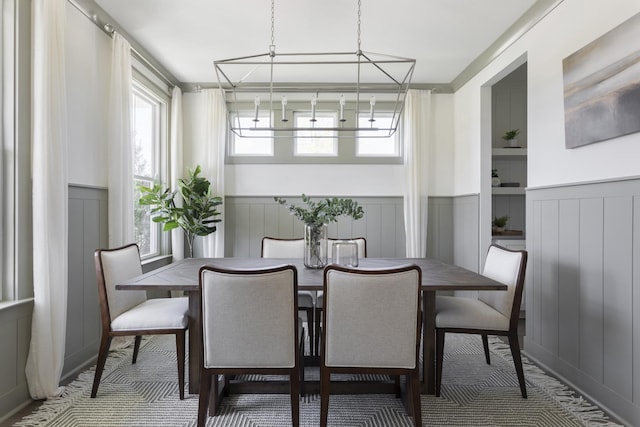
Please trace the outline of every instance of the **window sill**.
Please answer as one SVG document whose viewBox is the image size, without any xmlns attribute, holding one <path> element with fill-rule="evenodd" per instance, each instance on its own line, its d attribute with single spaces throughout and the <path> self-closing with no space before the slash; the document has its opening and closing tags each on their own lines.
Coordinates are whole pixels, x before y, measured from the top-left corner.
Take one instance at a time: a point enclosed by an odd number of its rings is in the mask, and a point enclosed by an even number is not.
<svg viewBox="0 0 640 427">
<path fill-rule="evenodd" d="M 25 299 L 16 300 L 8 301 L 0 301 L 0 311 L 4 310 L 27 304 L 33 304 L 34 298 L 27 298 Z"/>
</svg>

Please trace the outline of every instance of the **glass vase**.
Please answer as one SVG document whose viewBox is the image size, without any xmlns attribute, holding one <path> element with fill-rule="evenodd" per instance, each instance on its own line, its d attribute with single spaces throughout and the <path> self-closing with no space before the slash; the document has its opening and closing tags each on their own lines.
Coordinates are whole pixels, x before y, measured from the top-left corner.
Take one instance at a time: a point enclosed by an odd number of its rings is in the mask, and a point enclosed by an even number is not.
<svg viewBox="0 0 640 427">
<path fill-rule="evenodd" d="M 311 225 L 305 224 L 305 231 L 304 238 L 305 242 L 304 265 L 308 268 L 320 269 L 327 265 L 327 225 L 325 224 L 319 225 Z"/>
</svg>

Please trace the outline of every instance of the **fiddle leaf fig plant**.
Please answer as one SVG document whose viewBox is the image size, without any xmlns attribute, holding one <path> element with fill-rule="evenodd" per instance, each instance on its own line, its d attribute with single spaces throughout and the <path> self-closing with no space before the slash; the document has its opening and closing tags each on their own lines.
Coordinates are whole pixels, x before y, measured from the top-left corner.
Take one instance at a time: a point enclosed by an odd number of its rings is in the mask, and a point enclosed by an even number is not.
<svg viewBox="0 0 640 427">
<path fill-rule="evenodd" d="M 189 255 L 193 256 L 193 243 L 196 236 L 206 236 L 216 231 L 217 228 L 215 224 L 221 222 L 217 208 L 223 201 L 221 197 L 211 195 L 211 182 L 200 175 L 201 169 L 199 165 L 194 169 L 188 171 L 189 175 L 187 179 L 178 179 L 178 190 L 171 191 L 167 186 L 156 183 L 150 188 L 139 184 L 138 188 L 142 195 L 139 200 L 139 205 L 147 205 L 152 207 L 150 213 L 154 222 L 163 224 L 163 231 L 168 231 L 178 228 L 182 229 L 187 240 L 189 248 Z M 176 197 L 179 193 L 182 200 L 182 204 L 176 203 Z"/>
</svg>

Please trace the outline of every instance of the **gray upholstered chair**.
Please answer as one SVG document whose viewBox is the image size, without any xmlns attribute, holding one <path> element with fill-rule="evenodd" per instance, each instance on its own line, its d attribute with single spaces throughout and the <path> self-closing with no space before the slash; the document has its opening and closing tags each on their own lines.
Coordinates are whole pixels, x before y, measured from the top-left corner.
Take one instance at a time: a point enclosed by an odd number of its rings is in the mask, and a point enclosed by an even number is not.
<svg viewBox="0 0 640 427">
<path fill-rule="evenodd" d="M 304 239 L 300 238 L 296 239 L 283 239 L 271 237 L 263 237 L 262 241 L 261 254 L 262 258 L 275 258 L 302 259 L 304 255 Z M 315 292 L 304 290 L 298 291 L 298 309 L 305 312 L 310 338 L 309 340 L 310 354 L 315 354 L 313 349 L 314 341 L 314 322 Z"/>
<path fill-rule="evenodd" d="M 421 426 L 419 363 L 419 348 L 421 323 L 420 303 L 421 269 L 414 265 L 383 269 L 356 269 L 331 265 L 325 268 L 323 288 L 325 299 L 322 333 L 324 346 L 321 355 L 320 377 L 321 385 L 321 427 L 327 426 L 331 380 L 331 374 L 375 374 L 396 376 L 407 375 L 408 395 L 415 426 Z"/>
<path fill-rule="evenodd" d="M 445 337 L 445 333 L 481 334 L 487 364 L 491 364 L 488 342 L 488 335 L 506 336 L 508 339 L 522 396 L 527 399 L 525 382 L 518 338 L 518 325 L 527 261 L 527 251 L 514 251 L 495 245 L 490 245 L 482 274 L 508 286 L 508 291 L 480 291 L 477 299 L 451 296 L 437 296 L 436 301 L 436 396 L 440 396 Z"/>
<path fill-rule="evenodd" d="M 299 399 L 302 364 L 301 350 L 304 336 L 301 332 L 297 312 L 297 269 L 290 264 L 270 268 L 247 270 L 234 270 L 205 266 L 200 269 L 199 277 L 201 297 L 199 332 L 202 338 L 198 426 L 206 425 L 207 409 L 211 405 L 211 414 L 215 415 L 219 405 L 218 375 L 257 374 L 288 375 L 290 383 L 291 415 L 293 426 L 299 426 Z"/>
<path fill-rule="evenodd" d="M 319 342 L 321 334 L 320 332 L 321 324 L 322 310 L 324 302 L 324 296 L 322 291 L 319 291 L 316 299 L 315 316 L 315 330 L 314 334 L 315 338 L 315 355 L 319 354 Z M 338 239 L 332 238 L 328 239 L 328 259 L 331 260 L 333 252 L 333 243 L 343 240 L 355 241 L 358 249 L 358 258 L 367 258 L 367 250 L 366 239 L 363 237 L 356 237 L 358 238 L 342 239 Z"/>
<path fill-rule="evenodd" d="M 142 274 L 139 250 L 137 244 L 130 244 L 119 248 L 95 250 L 95 264 L 102 325 L 102 334 L 91 395 L 92 399 L 96 396 L 112 339 L 116 336 L 135 336 L 133 355 L 133 363 L 136 363 L 142 335 L 174 334 L 176 338 L 179 391 L 180 399 L 184 399 L 185 334 L 187 327 L 188 299 L 184 297 L 178 298 L 161 298 L 147 300 L 145 291 L 125 290 L 116 290 L 115 285 L 125 280 Z"/>
</svg>

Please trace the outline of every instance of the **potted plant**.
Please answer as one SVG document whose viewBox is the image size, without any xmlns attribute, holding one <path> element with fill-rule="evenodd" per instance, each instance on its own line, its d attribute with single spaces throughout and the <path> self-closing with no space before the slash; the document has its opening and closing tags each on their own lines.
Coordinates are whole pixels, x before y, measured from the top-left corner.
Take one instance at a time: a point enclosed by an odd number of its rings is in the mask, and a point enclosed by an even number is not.
<svg viewBox="0 0 640 427">
<path fill-rule="evenodd" d="M 492 229 L 493 233 L 499 233 L 503 232 L 505 228 L 509 218 L 509 216 L 499 216 L 501 217 L 494 216 L 494 218 L 492 222 Z"/>
<path fill-rule="evenodd" d="M 167 187 L 156 183 L 152 187 L 138 186 L 142 195 L 139 200 L 140 205 L 147 205 L 152 206 L 151 213 L 153 222 L 164 224 L 163 231 L 169 231 L 179 227 L 182 229 L 188 243 L 189 257 L 193 256 L 193 243 L 196 236 L 206 236 L 216 231 L 216 224 L 222 220 L 216 217 L 221 213 L 217 211 L 217 207 L 223 203 L 222 197 L 216 197 L 211 194 L 211 183 L 206 178 L 199 176 L 201 169 L 199 165 L 193 170 L 189 169 L 189 179 L 178 179 L 178 190 L 172 191 Z M 176 205 L 175 198 L 178 192 L 181 196 L 182 202 L 181 206 Z"/>
<path fill-rule="evenodd" d="M 306 207 L 302 207 L 289 203 L 285 199 L 278 197 L 274 197 L 274 200 L 280 204 L 287 207 L 291 214 L 305 223 L 305 244 L 304 265 L 310 268 L 323 268 L 327 262 L 327 224 L 331 222 L 336 222 L 338 217 L 342 215 L 348 216 L 355 220 L 362 218 L 364 214 L 363 208 L 356 202 L 350 199 L 338 198 L 326 198 L 316 202 L 312 201 L 310 197 L 302 193 L 302 200 Z"/>
<path fill-rule="evenodd" d="M 515 129 L 511 130 L 507 130 L 501 138 L 508 142 L 510 147 L 517 147 L 517 140 L 516 138 L 520 131 L 519 129 Z"/>
</svg>

